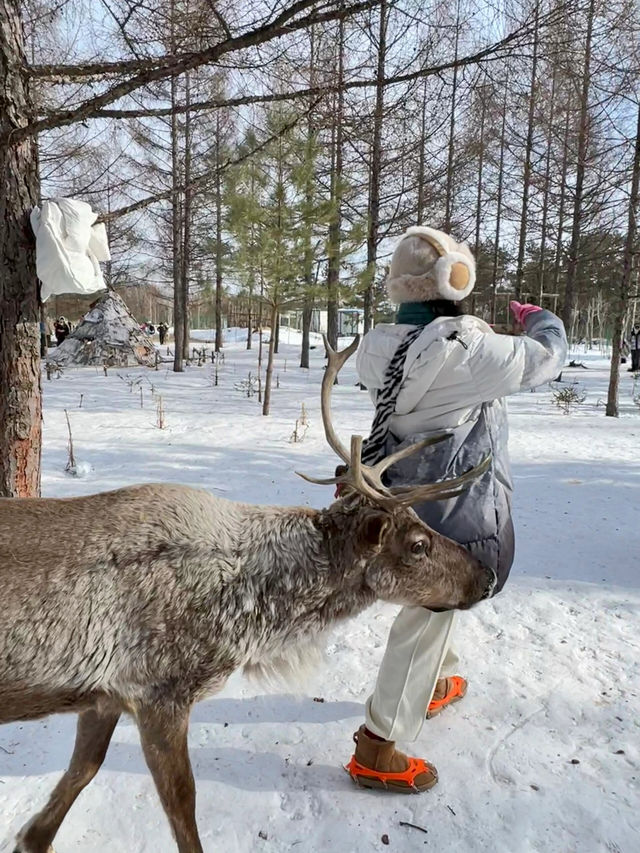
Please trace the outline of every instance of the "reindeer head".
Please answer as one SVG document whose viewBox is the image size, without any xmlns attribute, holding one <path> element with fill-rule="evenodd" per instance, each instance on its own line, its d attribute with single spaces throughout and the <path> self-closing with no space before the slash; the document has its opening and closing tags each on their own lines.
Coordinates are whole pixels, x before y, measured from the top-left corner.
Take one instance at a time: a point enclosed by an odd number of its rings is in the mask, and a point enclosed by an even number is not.
<svg viewBox="0 0 640 853">
<path fill-rule="evenodd" d="M 350 561 L 363 567 L 361 582 L 379 598 L 399 604 L 423 606 L 433 610 L 465 609 L 490 596 L 496 584 L 496 576 L 492 569 L 485 567 L 460 545 L 432 530 L 416 514 L 411 505 L 429 500 L 441 500 L 457 496 L 489 467 L 490 458 L 461 476 L 434 484 L 388 488 L 383 484 L 382 476 L 391 465 L 417 451 L 446 439 L 447 434 L 432 437 L 388 456 L 372 467 L 361 463 L 362 436 L 352 436 L 350 451 L 341 443 L 332 425 L 330 401 L 332 388 L 339 370 L 357 348 L 359 341 L 358 336 L 347 349 L 336 353 L 325 340 L 328 362 L 322 384 L 322 416 L 327 442 L 347 466 L 343 474 L 329 479 L 317 479 L 301 474 L 308 481 L 324 485 L 339 483 L 344 486 L 343 495 L 327 512 L 338 543 Z"/>
</svg>

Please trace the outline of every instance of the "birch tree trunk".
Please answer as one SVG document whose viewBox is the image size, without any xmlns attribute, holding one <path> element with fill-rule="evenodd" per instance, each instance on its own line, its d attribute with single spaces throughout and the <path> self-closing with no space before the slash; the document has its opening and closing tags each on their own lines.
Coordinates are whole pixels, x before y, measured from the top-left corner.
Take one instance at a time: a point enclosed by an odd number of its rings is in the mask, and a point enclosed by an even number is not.
<svg viewBox="0 0 640 853">
<path fill-rule="evenodd" d="M 0 396 L 0 497 L 33 497 L 40 493 L 41 417 L 39 301 L 35 264 L 35 245 L 29 222 L 30 210 L 39 202 L 39 187 L 36 140 L 32 137 L 12 146 L 8 138 L 14 129 L 25 126 L 33 116 L 33 104 L 26 75 L 22 25 L 19 0 L 0 0 L 0 255 L 3 259 L 0 275 L 0 382 L 3 392 Z"/>
</svg>

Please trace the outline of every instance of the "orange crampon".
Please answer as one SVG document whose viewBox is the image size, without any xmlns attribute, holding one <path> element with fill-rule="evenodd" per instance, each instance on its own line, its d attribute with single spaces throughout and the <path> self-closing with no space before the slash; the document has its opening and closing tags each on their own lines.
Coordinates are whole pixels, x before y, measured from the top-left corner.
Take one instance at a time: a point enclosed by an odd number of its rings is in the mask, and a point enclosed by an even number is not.
<svg viewBox="0 0 640 853">
<path fill-rule="evenodd" d="M 462 699 L 466 693 L 467 687 L 467 683 L 465 679 L 460 676 L 449 676 L 444 680 L 447 682 L 445 695 L 441 698 L 432 700 L 429 704 L 426 716 L 430 718 L 436 715 L 445 707 Z"/>
<path fill-rule="evenodd" d="M 401 772 L 388 772 L 373 770 L 358 763 L 354 755 L 344 769 L 348 772 L 354 782 L 364 787 L 373 788 L 382 788 L 396 792 L 409 793 L 418 793 L 435 785 L 437 781 L 437 773 L 434 768 L 422 759 L 408 757 L 408 768 Z M 415 784 L 416 777 L 421 776 L 429 776 L 429 781 L 419 787 Z"/>
</svg>

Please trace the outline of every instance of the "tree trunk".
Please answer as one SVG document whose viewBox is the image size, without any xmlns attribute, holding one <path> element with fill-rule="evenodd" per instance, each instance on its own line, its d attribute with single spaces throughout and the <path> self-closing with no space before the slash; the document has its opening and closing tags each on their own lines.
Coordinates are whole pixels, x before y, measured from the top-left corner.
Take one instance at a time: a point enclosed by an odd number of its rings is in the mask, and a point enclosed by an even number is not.
<svg viewBox="0 0 640 853">
<path fill-rule="evenodd" d="M 424 216 L 425 204 L 426 154 L 425 150 L 426 144 L 426 127 L 427 105 L 427 88 L 428 78 L 425 77 L 423 83 L 422 106 L 420 144 L 418 166 L 417 208 L 416 215 L 417 224 L 422 224 Z"/>
<path fill-rule="evenodd" d="M 474 251 L 476 258 L 476 263 L 479 267 L 480 233 L 482 218 L 482 190 L 484 159 L 484 141 L 486 110 L 486 95 L 485 91 L 481 86 L 480 90 L 481 104 L 481 115 L 479 137 L 479 148 L 478 177 L 476 189 L 476 215 L 475 228 Z M 471 313 L 475 314 L 476 310 L 477 288 L 474 288 L 471 299 Z"/>
<path fill-rule="evenodd" d="M 505 85 L 505 94 L 503 102 L 503 109 L 501 133 L 497 198 L 496 224 L 495 235 L 492 280 L 491 323 L 495 323 L 497 314 L 497 282 L 500 242 L 504 172 L 505 139 L 506 131 L 507 98 Z"/>
<path fill-rule="evenodd" d="M 105 226 L 108 246 L 112 246 L 112 221 L 109 215 L 111 212 L 111 193 L 110 168 L 107 166 L 106 179 L 106 208 L 108 217 Z M 112 258 L 104 263 L 104 280 L 108 290 L 113 290 Z"/>
<path fill-rule="evenodd" d="M 558 69 L 554 66 L 550 99 L 549 114 L 549 122 L 547 128 L 547 149 L 545 159 L 545 170 L 543 194 L 543 203 L 541 227 L 540 257 L 538 268 L 538 303 L 542 306 L 544 291 L 544 286 L 546 259 L 546 248 L 549 205 L 550 172 L 552 145 L 555 116 L 555 101 Z"/>
<path fill-rule="evenodd" d="M 185 360 L 189 358 L 190 323 L 189 310 L 189 293 L 191 237 L 191 207 L 193 191 L 190 186 L 191 178 L 191 143 L 192 139 L 191 126 L 190 95 L 190 73 L 185 74 L 185 102 L 186 110 L 185 114 L 184 167 L 184 203 L 182 217 L 183 221 L 182 272 L 182 296 L 184 308 L 184 329 L 183 356 Z"/>
<path fill-rule="evenodd" d="M 522 294 L 527 235 L 529 194 L 531 179 L 531 167 L 535 121 L 536 82 L 538 59 L 539 11 L 539 3 L 535 5 L 535 19 L 533 49 L 529 96 L 527 133 L 525 148 L 525 158 L 523 178 L 523 188 L 517 261 L 515 283 L 515 299 L 520 301 Z"/>
<path fill-rule="evenodd" d="M 250 295 L 247 302 L 247 334 L 246 349 L 251 351 L 252 347 L 252 301 Z"/>
<path fill-rule="evenodd" d="M 558 215 L 558 222 L 556 240 L 554 264 L 554 292 L 559 293 L 559 285 L 562 262 L 563 248 L 564 224 L 566 199 L 569 145 L 570 118 L 571 116 L 571 100 L 567 99 L 564 134 L 563 157 L 561 169 L 560 197 Z"/>
<path fill-rule="evenodd" d="M 220 351 L 223 347 L 222 324 L 222 284 L 223 280 L 222 273 L 222 177 L 221 168 L 220 111 L 216 111 L 216 191 L 215 196 L 216 218 L 216 267 L 215 290 L 215 305 L 216 309 L 215 324 L 215 352 Z"/>
<path fill-rule="evenodd" d="M 306 152 L 307 166 L 305 186 L 304 283 L 305 291 L 302 314 L 302 334 L 300 368 L 309 368 L 310 358 L 310 328 L 314 303 L 313 249 L 312 245 L 314 212 L 313 207 L 315 175 L 314 153 L 315 131 L 313 104 L 309 102 L 309 109 L 307 121 L 307 147 Z M 315 33 L 313 25 L 310 31 L 310 52 L 309 85 L 312 89 L 315 85 Z"/>
<path fill-rule="evenodd" d="M 343 138 L 344 94 L 343 90 L 344 42 L 344 26 L 342 19 L 339 21 L 337 103 L 335 121 L 332 127 L 332 152 L 331 185 L 332 213 L 328 236 L 327 289 L 327 336 L 329 343 L 333 348 L 337 348 L 338 329 L 339 283 L 341 252 L 342 196 Z"/>
<path fill-rule="evenodd" d="M 630 193 L 628 215 L 628 228 L 625 242 L 623 262 L 623 272 L 614 322 L 611 368 L 606 411 L 607 416 L 618 417 L 618 397 L 621 350 L 625 319 L 628 312 L 629 300 L 631 294 L 634 253 L 637 234 L 638 205 L 640 190 L 640 103 L 638 109 L 631 189 Z"/>
<path fill-rule="evenodd" d="M 275 328 L 272 327 L 273 332 L 272 336 L 274 339 L 274 351 L 277 355 L 279 353 L 280 333 L 280 315 L 278 311 L 276 314 Z"/>
<path fill-rule="evenodd" d="M 258 369 L 258 402 L 262 402 L 262 374 L 263 352 L 263 319 L 264 297 L 264 279 L 262 266 L 261 264 L 260 277 L 260 293 L 258 307 L 258 332 L 259 336 L 258 351 L 258 359 L 257 363 Z"/>
<path fill-rule="evenodd" d="M 302 313 L 302 343 L 300 368 L 309 368 L 310 364 L 310 330 L 313 312 L 313 302 L 309 301 L 305 301 Z"/>
<path fill-rule="evenodd" d="M 16 128 L 25 126 L 33 117 L 33 105 L 26 75 L 22 25 L 19 0 L 0 0 L 0 303 L 2 307 L 0 318 L 0 497 L 35 497 L 40 492 L 41 417 L 39 302 L 35 263 L 34 239 L 29 224 L 29 212 L 39 202 L 39 188 L 36 141 L 32 136 L 14 147 L 7 143 L 7 136 Z"/>
<path fill-rule="evenodd" d="M 387 0 L 381 0 L 380 4 L 376 84 L 376 88 L 370 170 L 370 186 L 368 212 L 367 253 L 367 277 L 363 303 L 364 315 L 364 332 L 366 333 L 372 328 L 374 311 L 373 296 L 376 268 L 380 212 L 380 189 L 384 100 L 384 87 L 386 56 L 386 37 L 388 13 Z"/>
<path fill-rule="evenodd" d="M 264 397 L 263 408 L 262 412 L 263 416 L 268 416 L 270 412 L 270 405 L 272 381 L 273 370 L 275 349 L 275 336 L 274 332 L 277 321 L 278 311 L 278 306 L 275 302 L 271 307 L 271 316 L 270 320 L 271 326 L 271 332 L 269 342 L 269 346 L 267 366 L 265 380 Z"/>
<path fill-rule="evenodd" d="M 453 197 L 454 193 L 454 166 L 455 118 L 457 95 L 458 67 L 457 63 L 458 59 L 460 12 L 460 0 L 457 0 L 456 9 L 456 18 L 454 48 L 454 63 L 452 87 L 451 111 L 449 127 L 448 157 L 446 183 L 444 232 L 449 233 L 452 227 Z"/>
<path fill-rule="evenodd" d="M 176 110 L 177 104 L 177 78 L 174 73 L 171 77 L 170 90 L 172 111 L 171 118 L 171 141 L 172 187 L 171 201 L 172 207 L 172 263 L 174 298 L 174 372 L 183 372 L 185 317 L 185 309 L 182 282 L 182 265 L 181 261 L 182 239 L 182 229 L 180 203 L 179 124 Z M 171 46 L 172 52 L 176 51 L 175 34 L 175 0 L 172 0 L 170 7 Z"/>
<path fill-rule="evenodd" d="M 590 0 L 588 12 L 581 95 L 580 118 L 578 137 L 578 147 L 572 228 L 572 232 L 568 258 L 566 286 L 562 314 L 562 318 L 566 328 L 570 328 L 575 298 L 575 286 L 579 264 L 579 253 L 583 212 L 583 199 L 584 181 L 589 138 L 589 114 L 588 110 L 591 79 L 591 61 L 593 25 L 595 14 L 595 0 Z"/>
</svg>

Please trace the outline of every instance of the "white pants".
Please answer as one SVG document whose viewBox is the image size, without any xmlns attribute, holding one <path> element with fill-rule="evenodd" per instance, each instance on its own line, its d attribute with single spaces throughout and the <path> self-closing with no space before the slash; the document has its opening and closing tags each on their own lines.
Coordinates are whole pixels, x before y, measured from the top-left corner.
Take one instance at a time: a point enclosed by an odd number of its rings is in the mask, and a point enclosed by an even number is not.
<svg viewBox="0 0 640 853">
<path fill-rule="evenodd" d="M 366 702 L 366 726 L 373 733 L 387 740 L 413 741 L 419 736 L 442 666 L 453 667 L 458 660 L 454 652 L 449 649 L 452 631 L 456 620 L 457 611 L 437 613 L 419 607 L 404 607 L 393 623 L 373 694 Z"/>
</svg>

